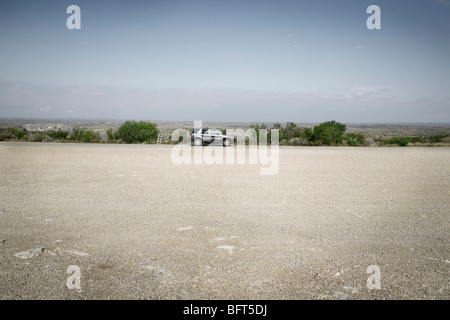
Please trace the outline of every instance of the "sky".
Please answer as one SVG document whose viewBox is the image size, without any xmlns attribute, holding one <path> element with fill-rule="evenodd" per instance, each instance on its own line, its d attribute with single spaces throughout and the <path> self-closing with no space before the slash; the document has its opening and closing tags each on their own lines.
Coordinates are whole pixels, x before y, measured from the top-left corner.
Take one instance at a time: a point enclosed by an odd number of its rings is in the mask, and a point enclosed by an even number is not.
<svg viewBox="0 0 450 320">
<path fill-rule="evenodd" d="M 164 120 L 170 121 L 319 122 L 334 120 L 346 123 L 413 122 L 450 123 L 450 0 L 310 0 L 178 0 L 143 1 L 133 0 L 114 1 L 54 0 L 1 0 L 0 5 L 0 118 Z M 368 29 L 366 22 L 373 14 L 365 12 L 371 4 L 380 7 L 380 29 Z M 69 29 L 66 25 L 72 14 L 65 12 L 71 4 L 80 7 L 80 29 Z"/>
</svg>

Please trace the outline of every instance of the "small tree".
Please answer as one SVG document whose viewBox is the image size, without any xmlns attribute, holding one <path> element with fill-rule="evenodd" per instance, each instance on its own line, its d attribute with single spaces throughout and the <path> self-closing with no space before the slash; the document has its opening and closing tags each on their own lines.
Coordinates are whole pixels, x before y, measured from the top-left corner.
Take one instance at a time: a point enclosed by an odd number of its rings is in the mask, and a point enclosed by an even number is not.
<svg viewBox="0 0 450 320">
<path fill-rule="evenodd" d="M 342 143 L 343 136 L 346 129 L 346 125 L 341 123 L 334 121 L 330 121 L 319 124 L 321 125 L 314 126 L 314 139 L 316 143 L 324 145 L 336 145 Z"/>
<path fill-rule="evenodd" d="M 294 138 L 299 138 L 301 135 L 302 129 L 299 127 L 293 122 L 287 122 L 283 134 L 283 138 L 287 140 L 290 140 Z"/>
<path fill-rule="evenodd" d="M 139 121 L 140 122 L 132 121 L 127 121 L 120 126 L 117 132 L 117 138 L 121 140 L 126 143 L 137 143 L 150 142 L 157 139 L 158 133 L 157 125 L 153 123 L 149 122 Z"/>
<path fill-rule="evenodd" d="M 314 139 L 314 133 L 313 129 L 309 128 L 303 128 L 303 137 L 305 138 L 308 143 L 308 144 L 312 144 L 312 143 Z"/>
</svg>

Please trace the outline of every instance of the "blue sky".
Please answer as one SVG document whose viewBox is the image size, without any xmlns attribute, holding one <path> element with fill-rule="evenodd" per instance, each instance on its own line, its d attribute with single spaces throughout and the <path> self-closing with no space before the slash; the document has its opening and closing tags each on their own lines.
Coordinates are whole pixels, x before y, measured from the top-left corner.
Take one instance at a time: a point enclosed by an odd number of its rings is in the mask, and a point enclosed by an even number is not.
<svg viewBox="0 0 450 320">
<path fill-rule="evenodd" d="M 0 117 L 163 120 L 318 122 L 333 120 L 347 122 L 450 122 L 450 0 L 380 0 L 251 1 L 247 0 L 157 1 L 38 1 L 2 0 L 0 6 Z M 366 27 L 367 7 L 374 4 L 381 8 L 381 30 L 370 30 Z M 68 30 L 66 8 L 73 3 L 81 8 L 81 30 Z"/>
</svg>

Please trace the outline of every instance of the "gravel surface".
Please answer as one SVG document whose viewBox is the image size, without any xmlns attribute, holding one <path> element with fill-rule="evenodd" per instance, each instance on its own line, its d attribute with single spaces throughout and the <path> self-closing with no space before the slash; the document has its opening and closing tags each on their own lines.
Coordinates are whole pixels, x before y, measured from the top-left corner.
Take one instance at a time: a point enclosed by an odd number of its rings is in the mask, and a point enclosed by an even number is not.
<svg viewBox="0 0 450 320">
<path fill-rule="evenodd" d="M 450 148 L 280 147 L 279 172 L 274 175 L 260 175 L 261 164 L 175 165 L 171 160 L 172 145 L 136 145 L 25 143 L 1 142 L 0 147 L 0 299 L 449 299 L 449 276 Z M 372 265 L 378 267 L 379 272 L 368 273 Z"/>
</svg>

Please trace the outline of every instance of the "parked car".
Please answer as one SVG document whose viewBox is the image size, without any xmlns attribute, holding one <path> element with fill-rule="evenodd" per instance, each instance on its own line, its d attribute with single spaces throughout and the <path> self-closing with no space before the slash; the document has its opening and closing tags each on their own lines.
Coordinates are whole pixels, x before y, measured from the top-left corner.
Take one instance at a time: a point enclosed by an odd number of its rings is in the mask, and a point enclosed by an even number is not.
<svg viewBox="0 0 450 320">
<path fill-rule="evenodd" d="M 232 136 L 224 135 L 221 130 L 213 128 L 197 128 L 191 130 L 190 134 L 191 140 L 195 146 L 201 146 L 204 144 L 209 144 L 222 145 L 226 147 L 234 144 L 234 137 Z"/>
</svg>

